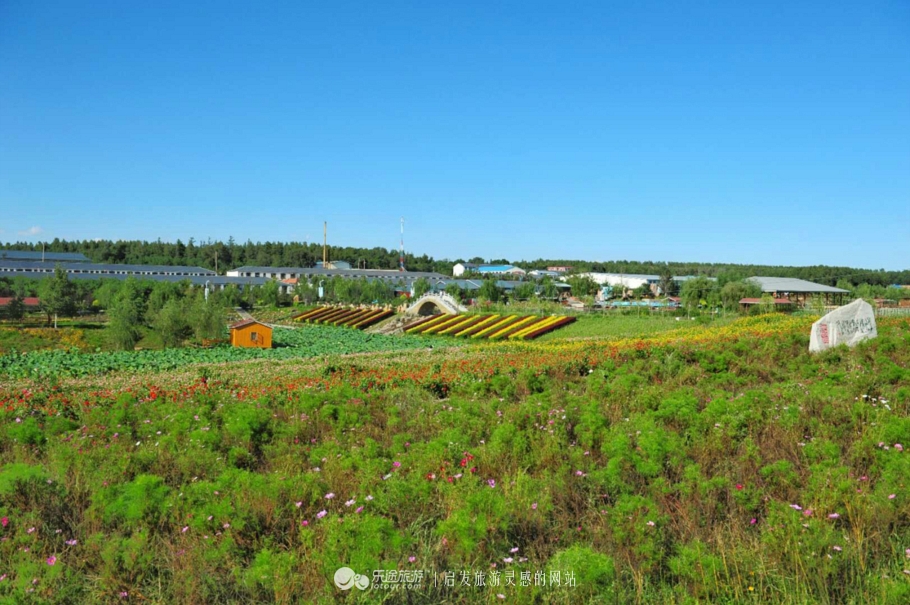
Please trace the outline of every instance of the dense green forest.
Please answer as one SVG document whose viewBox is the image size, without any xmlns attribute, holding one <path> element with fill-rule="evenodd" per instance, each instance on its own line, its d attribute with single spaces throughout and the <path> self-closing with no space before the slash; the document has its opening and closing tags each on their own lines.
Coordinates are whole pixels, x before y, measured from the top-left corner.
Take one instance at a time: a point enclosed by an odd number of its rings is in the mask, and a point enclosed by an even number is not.
<svg viewBox="0 0 910 605">
<path fill-rule="evenodd" d="M 220 272 L 243 265 L 309 267 L 322 258 L 322 246 L 316 243 L 288 242 L 247 242 L 242 244 L 229 237 L 228 242 L 216 241 L 197 242 L 191 238 L 188 242 L 86 240 L 78 241 L 55 240 L 47 243 L 47 250 L 55 252 L 81 252 L 95 262 L 200 266 L 213 269 L 217 268 Z M 892 271 L 818 265 L 803 267 L 717 263 L 632 261 L 622 260 L 602 262 L 554 259 L 539 259 L 532 261 L 511 261 L 524 269 L 544 269 L 549 266 L 571 266 L 577 272 L 587 271 L 650 274 L 660 275 L 668 271 L 675 275 L 703 275 L 720 278 L 721 282 L 734 281 L 755 275 L 799 278 L 834 286 L 839 286 L 910 284 L 910 270 Z M 375 269 L 395 269 L 398 265 L 398 251 L 379 247 L 366 248 L 330 246 L 329 259 Z M 450 276 L 453 264 L 462 260 L 437 260 L 425 255 L 406 254 L 406 268 L 415 271 L 436 271 Z M 42 243 L 0 243 L 0 249 L 41 250 Z M 470 262 L 507 263 L 507 259 L 483 259 L 475 256 Z"/>
<path fill-rule="evenodd" d="M 99 263 L 179 265 L 199 266 L 215 270 L 223 274 L 226 270 L 246 265 L 257 266 L 311 267 L 322 260 L 323 252 L 321 244 L 294 242 L 237 243 L 232 237 L 227 242 L 215 241 L 196 242 L 192 237 L 188 242 L 132 241 L 89 240 L 69 241 L 56 239 L 46 244 L 47 252 L 78 252 Z M 333 261 L 347 261 L 354 267 L 358 266 L 375 269 L 398 269 L 399 251 L 380 248 L 328 247 L 329 259 Z M 417 256 L 406 254 L 406 265 L 409 270 L 451 272 L 452 262 L 437 261 L 425 255 Z M 0 249 L 41 251 L 42 244 L 16 243 L 0 244 Z"/>
</svg>

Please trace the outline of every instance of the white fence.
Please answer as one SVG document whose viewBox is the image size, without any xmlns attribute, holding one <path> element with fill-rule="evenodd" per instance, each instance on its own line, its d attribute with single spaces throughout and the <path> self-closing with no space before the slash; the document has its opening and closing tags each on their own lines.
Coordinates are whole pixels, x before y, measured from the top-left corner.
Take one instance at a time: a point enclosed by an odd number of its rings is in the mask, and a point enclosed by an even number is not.
<svg viewBox="0 0 910 605">
<path fill-rule="evenodd" d="M 900 308 L 875 308 L 875 315 L 879 317 L 909 316 L 910 316 L 910 307 L 904 307 Z"/>
</svg>

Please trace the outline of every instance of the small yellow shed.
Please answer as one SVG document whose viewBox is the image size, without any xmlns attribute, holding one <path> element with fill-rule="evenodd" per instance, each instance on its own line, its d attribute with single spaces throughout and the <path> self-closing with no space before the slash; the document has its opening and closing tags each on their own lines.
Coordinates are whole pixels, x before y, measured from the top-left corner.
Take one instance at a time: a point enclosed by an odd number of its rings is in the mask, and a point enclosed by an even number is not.
<svg viewBox="0 0 910 605">
<path fill-rule="evenodd" d="M 267 325 L 253 319 L 248 319 L 230 325 L 230 338 L 232 346 L 239 347 L 248 347 L 271 348 L 272 344 L 272 328 Z"/>
</svg>

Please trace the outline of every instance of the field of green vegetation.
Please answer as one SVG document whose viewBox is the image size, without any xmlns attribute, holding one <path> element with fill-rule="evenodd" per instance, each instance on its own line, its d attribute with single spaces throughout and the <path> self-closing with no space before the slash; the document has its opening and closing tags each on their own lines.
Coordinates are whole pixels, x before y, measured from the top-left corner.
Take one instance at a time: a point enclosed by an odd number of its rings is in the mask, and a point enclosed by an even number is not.
<svg viewBox="0 0 910 605">
<path fill-rule="evenodd" d="M 396 337 L 365 333 L 360 331 L 328 326 L 302 326 L 298 328 L 274 328 L 272 349 L 237 348 L 224 344 L 203 348 L 179 348 L 159 350 L 86 353 L 74 348 L 61 348 L 0 355 L 0 377 L 14 378 L 98 375 L 114 372 L 152 372 L 175 369 L 190 365 L 219 363 L 257 359 L 269 359 L 274 360 L 384 351 L 400 351 L 433 346 L 449 346 L 453 344 L 416 336 Z"/>
<path fill-rule="evenodd" d="M 541 342 L 549 342 L 577 338 L 588 338 L 611 339 L 632 338 L 650 336 L 689 325 L 694 322 L 684 317 L 679 318 L 668 315 L 650 314 L 637 315 L 633 314 L 605 313 L 590 313 L 578 315 L 576 322 L 539 338 Z M 706 321 L 717 325 L 726 325 L 733 321 L 734 317 Z"/>
<path fill-rule="evenodd" d="M 910 321 L 882 320 L 877 340 L 810 357 L 806 320 L 772 317 L 741 320 L 724 326 L 688 327 L 642 338 L 608 339 L 427 350 L 423 345 L 398 357 L 352 357 L 347 364 L 220 365 L 211 374 L 160 372 L 154 362 L 140 367 L 143 376 L 115 375 L 101 383 L 64 377 L 52 385 L 0 386 L 0 599 L 19 603 L 335 603 L 670 603 L 901 604 L 910 602 L 910 458 Z M 420 588 L 339 591 L 332 578 L 341 565 L 373 578 L 373 570 L 427 571 Z"/>
</svg>

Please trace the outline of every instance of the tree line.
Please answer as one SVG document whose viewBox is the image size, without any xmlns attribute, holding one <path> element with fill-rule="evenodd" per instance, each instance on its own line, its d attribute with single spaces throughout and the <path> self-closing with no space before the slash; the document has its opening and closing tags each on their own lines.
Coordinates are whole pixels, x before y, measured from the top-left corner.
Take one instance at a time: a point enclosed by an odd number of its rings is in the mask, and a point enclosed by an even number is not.
<svg viewBox="0 0 910 605">
<path fill-rule="evenodd" d="M 322 244 L 301 242 L 254 242 L 239 243 L 230 237 L 227 242 L 209 240 L 202 242 L 191 238 L 186 244 L 179 239 L 175 242 L 131 240 L 75 240 L 71 241 L 56 239 L 45 244 L 46 252 L 69 252 L 82 253 L 95 263 L 175 265 L 198 266 L 218 271 L 221 275 L 228 269 L 244 266 L 297 267 L 310 268 L 323 258 Z M 367 248 L 340 246 L 328 246 L 329 261 L 346 261 L 353 267 L 376 269 L 397 269 L 399 265 L 399 251 L 379 247 Z M 436 261 L 426 255 L 405 254 L 406 269 L 414 271 L 428 271 L 451 272 L 452 262 Z M 42 243 L 16 243 L 0 244 L 0 249 L 42 251 Z"/>
<path fill-rule="evenodd" d="M 323 256 L 322 245 L 318 243 L 296 242 L 252 242 L 238 243 L 235 239 L 197 241 L 192 238 L 187 242 L 173 242 L 133 240 L 54 240 L 46 243 L 46 250 L 52 252 L 78 252 L 99 263 L 134 264 L 188 265 L 216 269 L 222 274 L 228 269 L 245 265 L 262 266 L 313 267 Z M 594 272 L 645 274 L 701 275 L 718 278 L 720 284 L 756 276 L 794 277 L 832 286 L 839 284 L 886 286 L 897 284 L 910 284 L 910 270 L 891 271 L 819 265 L 803 267 L 722 263 L 636 261 L 620 260 L 600 262 L 580 260 L 550 259 L 510 262 L 506 259 L 486 259 L 474 257 L 466 262 L 497 264 L 513 264 L 526 270 L 545 269 L 549 266 L 572 266 L 575 273 Z M 399 252 L 393 249 L 329 246 L 329 260 L 349 262 L 351 266 L 375 269 L 398 269 Z M 435 259 L 426 255 L 405 253 L 406 269 L 416 271 L 433 271 L 450 276 L 454 264 L 465 260 Z M 0 244 L 0 249 L 41 251 L 43 243 L 16 242 Z"/>
</svg>

